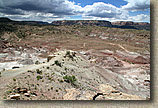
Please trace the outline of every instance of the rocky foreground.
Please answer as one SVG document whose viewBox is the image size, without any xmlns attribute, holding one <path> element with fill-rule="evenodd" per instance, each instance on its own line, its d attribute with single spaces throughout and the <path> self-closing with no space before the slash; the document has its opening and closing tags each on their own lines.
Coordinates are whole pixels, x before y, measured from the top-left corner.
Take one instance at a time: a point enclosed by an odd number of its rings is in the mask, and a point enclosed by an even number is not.
<svg viewBox="0 0 158 108">
<path fill-rule="evenodd" d="M 0 95 L 1 99 L 12 100 L 57 100 L 145 100 L 150 98 L 150 71 L 149 62 L 150 56 L 147 54 L 143 56 L 137 53 L 130 52 L 124 51 L 120 51 L 112 52 L 114 51 L 104 50 L 96 51 L 94 50 L 82 51 L 60 50 L 48 56 L 47 60 L 37 63 L 25 65 L 20 68 L 19 67 L 9 70 L 2 70 L 0 79 Z"/>
</svg>

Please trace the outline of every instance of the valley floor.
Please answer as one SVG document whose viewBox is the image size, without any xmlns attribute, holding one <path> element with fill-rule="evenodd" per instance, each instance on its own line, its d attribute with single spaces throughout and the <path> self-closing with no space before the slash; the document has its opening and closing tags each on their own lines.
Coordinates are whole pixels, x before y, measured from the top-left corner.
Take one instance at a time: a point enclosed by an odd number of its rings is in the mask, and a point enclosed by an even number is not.
<svg viewBox="0 0 158 108">
<path fill-rule="evenodd" d="M 93 27 L 61 26 L 46 26 L 42 27 L 30 26 L 21 26 L 20 29 L 25 31 L 28 35 L 24 38 L 19 38 L 15 33 L 5 33 L 0 37 L 5 40 L 1 40 L 0 57 L 0 99 L 8 100 L 12 99 L 23 100 L 146 100 L 150 99 L 150 43 L 150 35 L 148 31 L 119 29 L 102 27 Z M 13 41 L 6 41 L 7 39 Z"/>
</svg>

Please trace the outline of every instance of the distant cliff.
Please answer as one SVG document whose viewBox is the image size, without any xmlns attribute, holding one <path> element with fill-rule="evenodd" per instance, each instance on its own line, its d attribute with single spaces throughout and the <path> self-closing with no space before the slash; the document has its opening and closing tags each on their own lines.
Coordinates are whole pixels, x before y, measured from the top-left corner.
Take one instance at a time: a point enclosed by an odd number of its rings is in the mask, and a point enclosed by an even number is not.
<svg viewBox="0 0 158 108">
<path fill-rule="evenodd" d="M 54 21 L 53 20 L 52 25 L 84 25 L 97 26 L 112 27 L 119 28 L 132 29 L 136 29 L 143 30 L 141 29 L 150 30 L 150 23 L 144 22 L 138 22 L 126 21 L 122 21 L 112 22 L 101 20 L 63 20 L 61 21 Z"/>
<path fill-rule="evenodd" d="M 143 29 L 150 30 L 150 23 L 144 22 L 139 22 L 125 21 L 116 21 L 118 22 L 114 22 L 110 23 L 114 26 L 112 27 L 123 28 L 136 29 Z"/>
<path fill-rule="evenodd" d="M 136 29 L 140 30 L 144 29 L 146 30 L 150 30 L 150 23 L 144 22 L 137 22 L 127 21 L 123 21 L 111 22 L 103 20 L 68 20 L 54 21 L 50 24 L 48 22 L 36 21 L 15 21 L 8 18 L 3 17 L 1 18 L 0 19 L 0 23 L 6 23 L 21 24 L 37 25 L 57 25 L 57 26 L 64 25 L 83 25 L 96 26 L 111 27 L 117 28 L 132 29 Z"/>
<path fill-rule="evenodd" d="M 53 21 L 52 24 L 55 25 L 84 25 L 97 26 L 111 27 L 112 27 L 112 26 L 111 22 L 107 21 L 97 20 L 66 20 L 62 21 Z"/>
<path fill-rule="evenodd" d="M 139 22 L 125 21 L 118 21 L 116 22 L 112 22 L 112 25 L 127 26 L 131 26 L 135 25 L 144 26 L 149 26 L 150 24 L 151 23 L 143 22 Z"/>
</svg>

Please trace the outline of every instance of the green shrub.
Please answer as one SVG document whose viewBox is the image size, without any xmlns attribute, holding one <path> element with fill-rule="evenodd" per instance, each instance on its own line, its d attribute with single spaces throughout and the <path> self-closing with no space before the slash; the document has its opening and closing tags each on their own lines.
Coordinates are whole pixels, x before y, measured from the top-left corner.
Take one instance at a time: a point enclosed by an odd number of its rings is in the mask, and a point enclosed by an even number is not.
<svg viewBox="0 0 158 108">
<path fill-rule="evenodd" d="M 40 62 L 38 60 L 34 63 L 36 64 L 40 64 Z"/>
<path fill-rule="evenodd" d="M 4 95 L 3 99 L 7 99 L 6 95 L 5 97 Z"/>
<path fill-rule="evenodd" d="M 66 56 L 69 56 L 70 55 L 70 51 L 66 51 Z"/>
<path fill-rule="evenodd" d="M 65 71 L 67 71 L 67 68 L 65 66 Z"/>
<path fill-rule="evenodd" d="M 53 90 L 53 87 L 51 87 L 51 90 Z"/>
<path fill-rule="evenodd" d="M 67 75 L 63 77 L 64 81 L 65 81 L 72 84 L 73 85 L 75 85 L 75 81 L 77 81 L 76 77 L 72 75 L 73 76 L 67 76 Z"/>
<path fill-rule="evenodd" d="M 63 80 L 58 79 L 59 82 L 63 83 Z"/>
<path fill-rule="evenodd" d="M 18 30 L 17 34 L 16 32 L 17 37 L 22 38 L 24 38 L 28 35 L 24 32 L 26 31 Z"/>
<path fill-rule="evenodd" d="M 48 80 L 51 80 L 51 77 L 49 77 Z"/>
<path fill-rule="evenodd" d="M 16 81 L 15 77 L 14 79 L 13 77 L 13 81 Z"/>
<path fill-rule="evenodd" d="M 74 58 L 72 58 L 76 56 L 76 55 L 75 51 L 74 53 L 73 51 L 71 55 L 70 51 L 67 51 L 65 57 L 69 57 L 73 62 Z"/>
<path fill-rule="evenodd" d="M 26 71 L 29 72 L 33 73 L 34 72 L 30 70 Z"/>
<path fill-rule="evenodd" d="M 61 62 L 60 64 L 58 60 L 57 59 L 54 63 L 58 66 L 62 67 L 61 66 Z"/>
<path fill-rule="evenodd" d="M 37 80 L 39 80 L 43 78 L 43 77 L 39 75 L 35 78 L 37 78 Z"/>
<path fill-rule="evenodd" d="M 13 91 L 9 90 L 5 92 L 8 94 L 13 93 L 11 92 Z"/>
<path fill-rule="evenodd" d="M 42 74 L 42 70 L 36 69 L 37 74 Z"/>
</svg>

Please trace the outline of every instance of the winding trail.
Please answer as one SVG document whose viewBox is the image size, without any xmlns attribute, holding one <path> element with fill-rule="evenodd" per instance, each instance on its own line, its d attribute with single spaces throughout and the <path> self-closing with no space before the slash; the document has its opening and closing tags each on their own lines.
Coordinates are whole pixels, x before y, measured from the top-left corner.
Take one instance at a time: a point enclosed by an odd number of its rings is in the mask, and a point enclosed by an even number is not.
<svg viewBox="0 0 158 108">
<path fill-rule="evenodd" d="M 124 50 L 126 52 L 130 52 L 128 50 L 121 45 L 120 44 L 116 44 L 107 42 L 107 44 L 117 46 Z"/>
<path fill-rule="evenodd" d="M 28 71 L 28 70 L 32 70 L 37 69 L 43 66 L 45 66 L 49 63 L 46 63 L 37 65 L 33 64 L 35 65 L 31 65 L 25 66 L 20 68 L 7 70 L 2 72 L 2 76 L 3 78 L 8 77 L 14 77 L 22 73 L 24 73 Z"/>
</svg>

